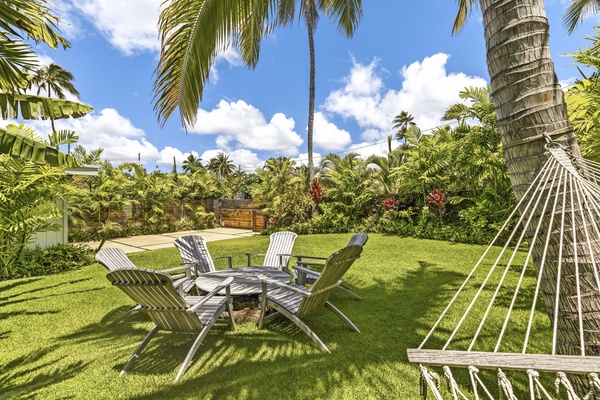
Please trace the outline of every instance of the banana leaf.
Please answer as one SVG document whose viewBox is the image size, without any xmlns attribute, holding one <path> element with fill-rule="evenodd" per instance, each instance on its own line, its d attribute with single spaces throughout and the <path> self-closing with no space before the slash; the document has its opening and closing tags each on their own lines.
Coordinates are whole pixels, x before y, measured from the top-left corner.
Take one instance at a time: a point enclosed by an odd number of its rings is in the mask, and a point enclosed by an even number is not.
<svg viewBox="0 0 600 400">
<path fill-rule="evenodd" d="M 47 146 L 43 143 L 30 139 L 20 135 L 11 133 L 0 127 L 0 154 L 6 154 L 17 157 L 30 161 L 47 164 L 54 166 L 63 166 L 71 168 L 80 166 L 80 163 L 74 158 L 54 148 Z"/>
<path fill-rule="evenodd" d="M 16 94 L 0 93 L 0 115 L 2 119 L 15 119 L 19 118 L 26 119 L 47 119 L 78 118 L 84 116 L 92 111 L 92 107 L 73 101 L 58 99 L 27 94 Z"/>
</svg>

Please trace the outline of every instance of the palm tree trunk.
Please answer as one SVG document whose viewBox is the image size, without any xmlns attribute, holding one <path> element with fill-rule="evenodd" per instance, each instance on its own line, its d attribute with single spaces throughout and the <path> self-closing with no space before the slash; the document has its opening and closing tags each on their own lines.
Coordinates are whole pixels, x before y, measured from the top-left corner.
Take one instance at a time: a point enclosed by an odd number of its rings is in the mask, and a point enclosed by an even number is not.
<svg viewBox="0 0 600 400">
<path fill-rule="evenodd" d="M 549 28 L 542 0 L 481 0 L 488 67 L 491 83 L 493 101 L 497 114 L 507 168 L 516 197 L 520 199 L 546 160 L 543 135 L 547 134 L 556 142 L 575 155 L 581 155 L 567 114 L 562 91 L 555 73 L 548 46 Z M 577 323 L 578 319 L 573 259 L 573 253 L 563 255 L 563 271 L 559 297 L 561 301 L 559 316 L 553 315 L 556 296 L 556 281 L 559 252 L 558 237 L 548 250 L 545 274 L 541 278 L 543 294 L 547 312 L 552 321 L 558 316 L 558 333 L 557 354 L 582 354 Z M 600 295 L 592 280 L 584 279 L 595 268 L 590 264 L 583 266 L 579 264 L 581 283 L 581 299 L 584 312 L 585 342 L 585 355 L 600 355 L 600 348 L 597 344 L 600 340 Z M 539 270 L 543 243 L 534 247 L 534 263 Z M 600 259 L 600 248 L 596 245 L 594 251 L 596 259 Z M 571 221 L 576 230 L 581 230 L 581 222 Z"/>
<path fill-rule="evenodd" d="M 314 15 L 309 11 L 306 12 L 307 17 L 306 19 L 308 34 L 310 66 L 309 77 L 309 100 L 308 121 L 307 130 L 308 164 L 310 179 L 311 183 L 315 175 L 314 171 L 313 154 L 313 131 L 314 119 L 315 97 L 315 53 L 314 36 L 315 26 Z M 307 4 L 307 9 L 311 9 L 313 8 Z M 308 0 L 308 4 L 312 1 Z"/>
</svg>

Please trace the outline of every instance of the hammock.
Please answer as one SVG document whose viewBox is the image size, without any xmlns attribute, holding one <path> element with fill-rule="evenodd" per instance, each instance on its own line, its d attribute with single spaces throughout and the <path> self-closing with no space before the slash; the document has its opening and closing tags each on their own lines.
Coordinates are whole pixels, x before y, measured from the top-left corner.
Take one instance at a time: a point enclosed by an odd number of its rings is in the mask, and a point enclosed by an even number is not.
<svg viewBox="0 0 600 400">
<path fill-rule="evenodd" d="M 517 389 L 527 393 L 531 399 L 553 399 L 553 395 L 566 395 L 569 400 L 600 398 L 600 356 L 600 276 L 598 264 L 600 257 L 600 164 L 574 156 L 550 140 L 546 146 L 549 156 L 536 178 L 417 349 L 407 349 L 409 361 L 420 365 L 421 373 L 421 394 L 425 399 L 429 391 L 435 399 L 468 399 L 454 377 L 452 368 L 463 367 L 462 380 L 469 383 L 475 399 L 484 398 L 517 399 Z M 442 379 L 433 367 L 442 367 L 441 373 L 447 384 L 446 390 L 441 387 Z M 514 388 L 507 375 L 516 378 Z M 480 369 L 497 371 L 480 374 Z M 574 373 L 578 376 L 576 381 L 570 379 Z M 581 375 L 588 381 L 581 385 Z M 505 245 L 498 245 L 502 236 Z M 551 390 L 547 389 L 548 384 L 555 386 Z"/>
</svg>

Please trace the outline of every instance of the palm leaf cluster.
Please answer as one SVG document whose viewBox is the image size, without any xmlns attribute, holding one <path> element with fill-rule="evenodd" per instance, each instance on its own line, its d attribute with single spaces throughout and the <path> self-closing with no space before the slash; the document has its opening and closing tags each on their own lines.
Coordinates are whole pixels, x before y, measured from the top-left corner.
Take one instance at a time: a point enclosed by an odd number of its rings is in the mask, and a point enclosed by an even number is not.
<svg viewBox="0 0 600 400">
<path fill-rule="evenodd" d="M 30 45 L 22 41 L 29 38 L 37 43 L 42 42 L 55 49 L 61 46 L 65 49 L 71 45 L 57 33 L 58 17 L 52 13 L 46 0 L 5 0 L 0 3 L 0 92 L 12 92 L 26 87 L 28 83 L 27 76 L 27 70 L 34 68 L 37 64 L 37 58 Z"/>
</svg>

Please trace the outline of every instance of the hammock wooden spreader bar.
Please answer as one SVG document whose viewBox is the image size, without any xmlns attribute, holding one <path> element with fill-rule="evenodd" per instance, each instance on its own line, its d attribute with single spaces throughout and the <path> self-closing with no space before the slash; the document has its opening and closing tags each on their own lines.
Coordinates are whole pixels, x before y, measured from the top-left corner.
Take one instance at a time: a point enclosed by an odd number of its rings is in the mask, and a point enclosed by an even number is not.
<svg viewBox="0 0 600 400">
<path fill-rule="evenodd" d="M 558 372 L 586 374 L 592 371 L 600 372 L 600 361 L 598 357 L 590 356 L 584 357 L 580 356 L 566 355 L 525 354 L 517 353 L 500 353 L 467 351 L 416 349 L 408 349 L 407 353 L 410 362 L 432 366 L 467 367 L 474 365 L 480 368 L 487 369 L 525 370 L 530 369 L 543 372 Z"/>
</svg>

